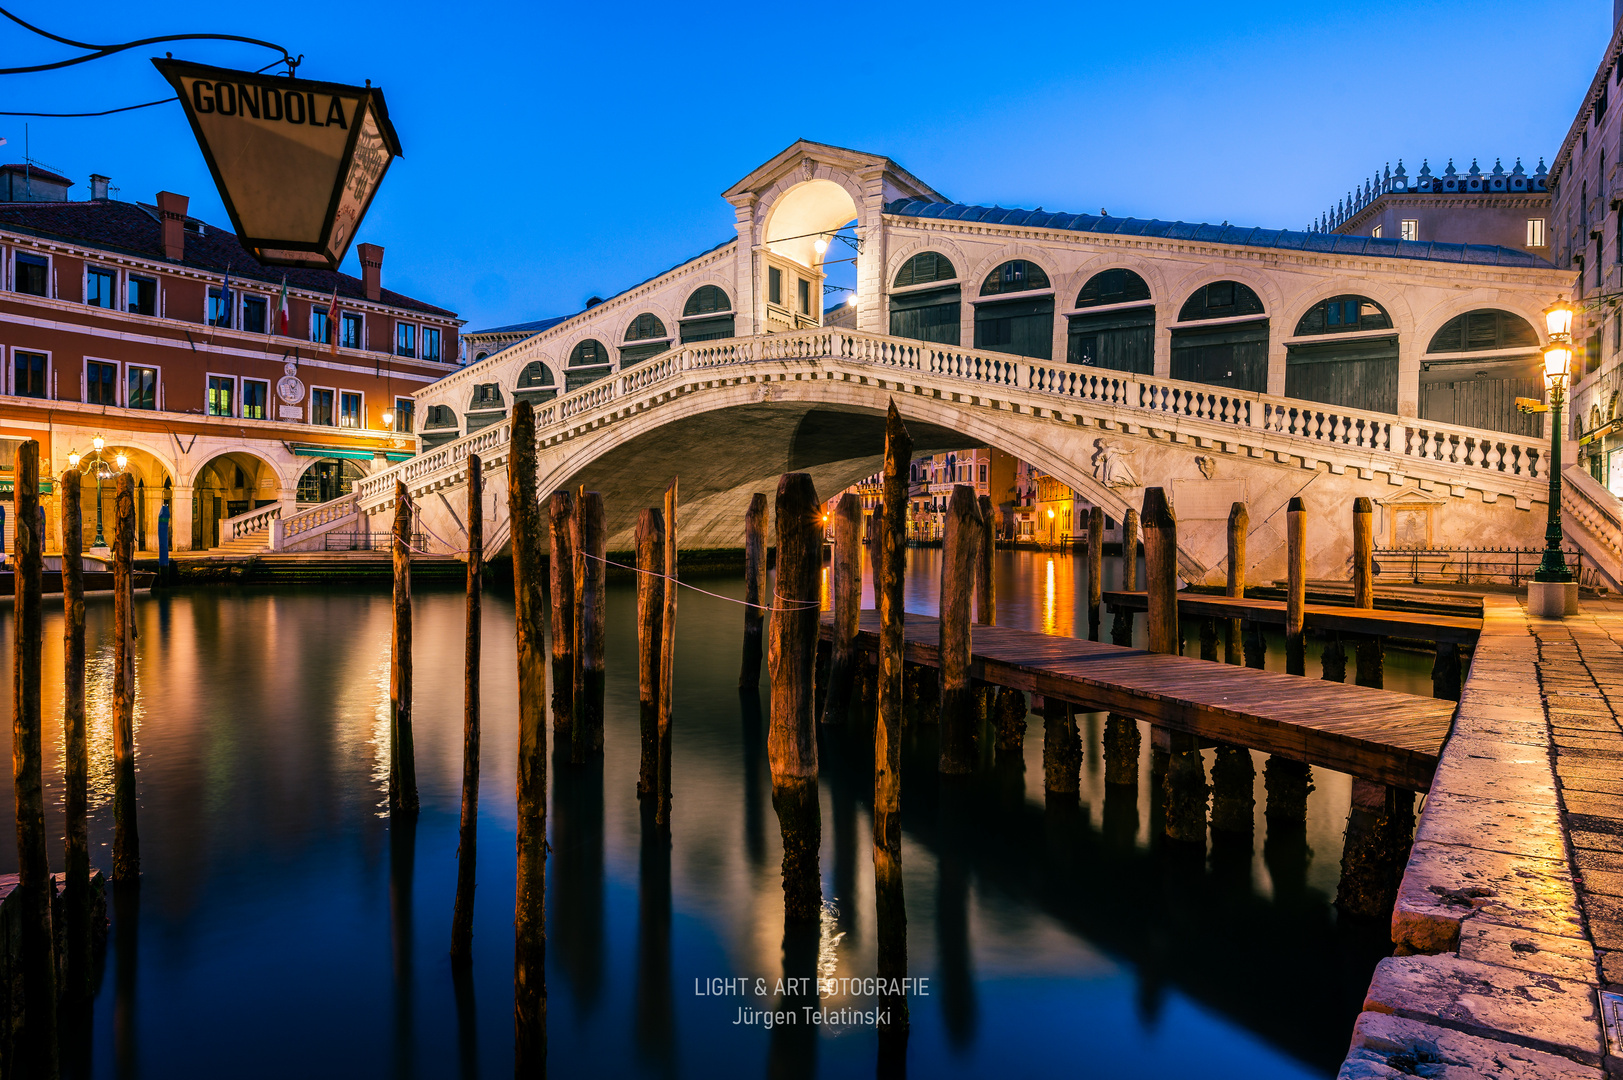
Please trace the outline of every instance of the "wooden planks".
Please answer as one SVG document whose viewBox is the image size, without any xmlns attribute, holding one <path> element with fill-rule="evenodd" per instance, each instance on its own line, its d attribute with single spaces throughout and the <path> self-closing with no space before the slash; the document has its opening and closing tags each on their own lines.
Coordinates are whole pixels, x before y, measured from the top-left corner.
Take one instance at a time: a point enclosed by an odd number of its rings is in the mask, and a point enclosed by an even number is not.
<svg viewBox="0 0 1623 1080">
<path fill-rule="evenodd" d="M 1426 791 L 1453 717 L 1455 703 L 1233 666 L 1003 627 L 975 627 L 970 672 L 974 679 L 1036 693 L 1089 710 L 1118 712 L 1197 737 L 1241 745 L 1409 790 Z M 906 622 L 906 660 L 935 667 L 939 658 L 937 619 L 909 615 Z M 862 612 L 859 647 L 871 651 L 877 643 L 878 618 L 873 611 Z"/>
<path fill-rule="evenodd" d="M 1307 604 L 1304 610 L 1306 627 L 1313 629 L 1474 645 L 1481 631 L 1482 619 L 1478 618 L 1378 609 L 1357 609 L 1341 605 Z M 1184 592 L 1179 594 L 1178 602 L 1181 615 L 1197 617 L 1239 618 L 1255 622 L 1284 625 L 1286 617 L 1287 602 L 1249 597 L 1237 598 Z M 1138 611 L 1147 610 L 1146 593 L 1106 592 L 1103 599 L 1107 607 Z"/>
</svg>

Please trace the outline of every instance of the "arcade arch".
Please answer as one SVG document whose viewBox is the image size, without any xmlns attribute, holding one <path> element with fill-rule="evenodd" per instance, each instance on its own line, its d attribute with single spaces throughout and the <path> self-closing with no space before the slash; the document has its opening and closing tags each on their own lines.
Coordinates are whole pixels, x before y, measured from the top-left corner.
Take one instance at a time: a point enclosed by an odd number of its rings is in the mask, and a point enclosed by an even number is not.
<svg viewBox="0 0 1623 1080">
<path fill-rule="evenodd" d="M 1389 312 L 1375 300 L 1359 294 L 1341 294 L 1318 301 L 1300 317 L 1293 336 L 1312 340 L 1287 343 L 1285 394 L 1289 396 L 1355 409 L 1388 413 L 1398 412 L 1399 338 Z"/>
<path fill-rule="evenodd" d="M 1095 273 L 1082 287 L 1074 301 L 1077 312 L 1068 316 L 1068 336 L 1067 359 L 1068 363 L 1142 374 L 1152 374 L 1154 359 L 1155 308 L 1148 283 L 1136 271 L 1118 267 Z"/>
<path fill-rule="evenodd" d="M 1422 419 L 1536 437 L 1541 426 L 1537 415 L 1520 413 L 1515 407 L 1516 397 L 1543 398 L 1544 388 L 1538 333 L 1527 320 L 1512 312 L 1495 308 L 1479 308 L 1455 316 L 1442 325 L 1430 339 L 1421 365 L 1419 414 Z"/>
<path fill-rule="evenodd" d="M 216 547 L 220 542 L 219 522 L 276 501 L 283 479 L 271 463 L 247 451 L 234 451 L 211 458 L 194 473 L 192 480 L 192 545 L 193 550 Z"/>
<path fill-rule="evenodd" d="M 1184 303 L 1172 332 L 1171 378 L 1255 393 L 1267 391 L 1269 322 L 1262 300 L 1250 286 L 1236 280 L 1220 280 L 1198 287 Z"/>
</svg>

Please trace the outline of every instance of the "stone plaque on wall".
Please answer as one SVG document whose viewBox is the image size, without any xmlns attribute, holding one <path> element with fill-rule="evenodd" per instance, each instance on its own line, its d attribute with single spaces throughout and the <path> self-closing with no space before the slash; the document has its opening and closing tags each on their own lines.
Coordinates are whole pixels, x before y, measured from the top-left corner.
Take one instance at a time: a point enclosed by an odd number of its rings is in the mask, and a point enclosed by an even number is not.
<svg viewBox="0 0 1623 1080">
<path fill-rule="evenodd" d="M 1180 521 L 1204 520 L 1227 520 L 1234 502 L 1247 502 L 1246 480 L 1225 478 L 1199 479 L 1173 479 L 1172 485 L 1173 511 Z"/>
<path fill-rule="evenodd" d="M 303 421 L 304 417 L 304 409 L 302 405 L 289 406 L 284 404 L 279 407 L 279 418 L 285 420 L 292 420 Z"/>
<path fill-rule="evenodd" d="M 1410 487 L 1390 498 L 1375 500 L 1384 513 L 1384 527 L 1377 530 L 1376 537 L 1378 544 L 1384 539 L 1385 546 L 1393 549 L 1410 548 L 1426 549 L 1432 547 L 1435 541 L 1438 508 L 1447 502 L 1446 498 Z"/>
</svg>

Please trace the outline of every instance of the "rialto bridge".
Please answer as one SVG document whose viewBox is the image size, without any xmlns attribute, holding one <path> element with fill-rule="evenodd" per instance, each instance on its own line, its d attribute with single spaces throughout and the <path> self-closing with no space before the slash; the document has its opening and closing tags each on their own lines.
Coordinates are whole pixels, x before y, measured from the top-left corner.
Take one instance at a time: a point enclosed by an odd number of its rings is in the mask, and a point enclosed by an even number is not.
<svg viewBox="0 0 1623 1080">
<path fill-rule="evenodd" d="M 512 403 L 528 399 L 537 409 L 541 491 L 582 483 L 605 494 L 613 547 L 628 547 L 633 520 L 675 474 L 682 478 L 684 547 L 737 547 L 747 500 L 787 470 L 809 471 L 825 496 L 876 470 L 885 407 L 893 398 L 911 427 L 918 452 L 989 445 L 1027 460 L 1115 515 L 1140 503 L 1145 484 L 1167 488 L 1179 517 L 1184 577 L 1197 581 L 1222 577 L 1228 505 L 1241 498 L 1251 506 L 1250 575 L 1283 575 L 1284 504 L 1301 494 L 1314 516 L 1311 574 L 1344 575 L 1351 499 L 1366 494 L 1380 507 L 1378 543 L 1538 547 L 1542 542 L 1550 461 L 1541 417 L 1516 413 L 1513 398 L 1540 394 L 1541 311 L 1574 280 L 1526 251 L 954 205 L 885 158 L 799 142 L 723 193 L 736 210 L 737 238 L 573 317 L 539 324 L 537 332 L 417 393 L 422 454 L 357 482 L 351 497 L 277 524 L 291 534 L 360 514 L 383 530 L 400 480 L 407 482 L 431 545 L 455 549 L 463 538 L 465 455 L 476 451 L 487 464 L 486 550 L 505 543 L 505 464 Z M 1568 539 L 1614 588 L 1623 580 L 1623 506 L 1579 469 L 1563 469 Z M 822 326 L 824 271 L 840 250 L 839 235 L 856 251 L 856 329 Z"/>
</svg>

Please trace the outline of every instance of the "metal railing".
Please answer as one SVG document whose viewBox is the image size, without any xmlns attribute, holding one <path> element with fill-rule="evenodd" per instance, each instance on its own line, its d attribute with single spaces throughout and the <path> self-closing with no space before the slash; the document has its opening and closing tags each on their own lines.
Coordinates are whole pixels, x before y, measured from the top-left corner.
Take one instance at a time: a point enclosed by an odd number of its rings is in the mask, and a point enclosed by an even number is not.
<svg viewBox="0 0 1623 1080">
<path fill-rule="evenodd" d="M 1391 584 L 1398 579 L 1414 584 L 1495 584 L 1515 587 L 1526 583 L 1542 562 L 1543 548 L 1481 547 L 1458 547 L 1408 548 L 1376 548 L 1374 552 L 1375 573 L 1383 584 Z M 1595 585 L 1596 572 L 1592 564 L 1586 569 L 1582 551 L 1563 551 L 1568 568 L 1582 585 Z"/>
<path fill-rule="evenodd" d="M 390 551 L 393 537 L 392 531 L 377 531 L 361 530 L 352 532 L 336 531 L 326 533 L 323 537 L 323 550 L 329 552 L 356 551 Z M 427 550 L 427 535 L 421 531 L 410 534 L 409 544 L 417 554 Z"/>
</svg>

